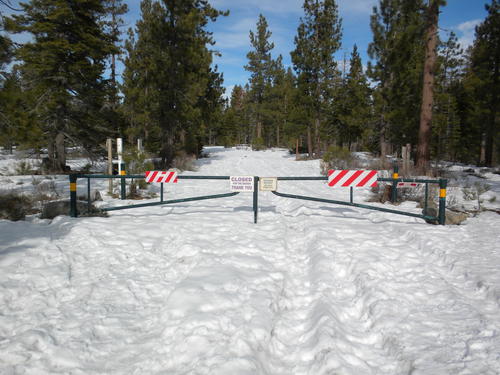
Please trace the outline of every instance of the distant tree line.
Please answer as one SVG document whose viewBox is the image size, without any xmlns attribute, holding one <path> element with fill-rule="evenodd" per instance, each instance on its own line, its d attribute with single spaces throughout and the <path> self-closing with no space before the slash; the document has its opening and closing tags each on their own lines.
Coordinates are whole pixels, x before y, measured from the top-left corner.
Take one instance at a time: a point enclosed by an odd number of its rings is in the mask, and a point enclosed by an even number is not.
<svg viewBox="0 0 500 375">
<path fill-rule="evenodd" d="M 292 67 L 284 67 L 282 56 L 273 56 L 272 33 L 265 17 L 260 15 L 255 29 L 249 32 L 251 46 L 245 67 L 250 75 L 248 83 L 234 87 L 228 99 L 224 99 L 223 76 L 213 62 L 214 40 L 206 25 L 229 13 L 214 9 L 207 0 L 141 0 L 141 19 L 123 35 L 123 17 L 128 10 L 122 0 L 32 0 L 20 4 L 21 10 L 0 18 L 0 145 L 8 149 L 14 146 L 46 150 L 50 169 L 63 172 L 66 167 L 66 149 L 77 145 L 93 156 L 104 154 L 105 138 L 121 136 L 133 143 L 140 138 L 149 152 L 160 159 L 162 167 L 168 167 L 179 153 L 198 155 L 203 144 L 233 145 L 247 142 L 257 148 L 280 146 L 317 158 L 332 145 L 385 155 L 397 152 L 406 144 L 412 144 L 414 156 L 426 163 L 431 159 L 457 161 L 491 165 L 500 160 L 498 109 L 499 105 L 500 21 L 498 0 L 486 4 L 487 16 L 476 28 L 474 44 L 465 52 L 461 49 L 455 34 L 443 31 L 438 35 L 439 8 L 446 5 L 443 0 L 381 0 L 373 9 L 370 24 L 374 37 L 367 50 L 371 60 L 364 67 L 356 44 L 348 56 L 339 61 L 336 57 L 342 46 L 342 20 L 335 0 L 305 0 L 291 55 Z M 27 33 L 29 40 L 20 44 L 12 41 L 12 33 Z M 117 72 L 117 59 L 123 62 L 124 72 Z M 7 0 L 0 0 L 3 5 L 11 5 Z"/>
<path fill-rule="evenodd" d="M 334 0 L 304 0 L 304 13 L 295 38 L 295 48 L 291 53 L 293 69 L 283 67 L 281 55 L 273 60 L 272 54 L 273 44 L 269 41 L 271 34 L 265 17 L 261 15 L 256 26 L 256 32 L 250 32 L 251 48 L 246 69 L 252 74 L 247 85 L 234 87 L 224 113 L 223 120 L 215 130 L 217 136 L 214 141 L 230 145 L 236 143 L 252 143 L 258 147 L 285 146 L 315 156 L 322 153 L 331 144 L 355 150 L 369 150 L 382 155 L 400 152 L 402 145 L 411 144 L 416 158 L 422 108 L 427 39 L 435 33 L 437 48 L 435 61 L 429 74 L 433 75 L 432 124 L 429 135 L 427 158 L 489 165 L 500 160 L 498 109 L 500 105 L 498 94 L 500 90 L 498 81 L 500 24 L 499 3 L 495 0 L 486 6 L 488 16 L 476 29 L 475 42 L 466 52 L 461 49 L 456 35 L 452 32 L 442 32 L 446 37 L 443 41 L 437 34 L 437 17 L 439 8 L 445 2 L 436 0 L 380 0 L 378 6 L 374 7 L 370 24 L 374 37 L 367 50 L 371 59 L 364 70 L 357 46 L 353 45 L 350 57 L 339 62 L 334 56 L 341 48 L 341 21 Z"/>
</svg>

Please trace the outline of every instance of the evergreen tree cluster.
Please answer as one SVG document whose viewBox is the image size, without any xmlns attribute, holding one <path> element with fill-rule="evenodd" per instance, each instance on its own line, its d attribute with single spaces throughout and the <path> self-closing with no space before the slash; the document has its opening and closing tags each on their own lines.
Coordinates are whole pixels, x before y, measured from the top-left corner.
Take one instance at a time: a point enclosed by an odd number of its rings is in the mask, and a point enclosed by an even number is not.
<svg viewBox="0 0 500 375">
<path fill-rule="evenodd" d="M 422 107 L 427 40 L 436 24 L 439 7 L 447 4 L 441 0 L 381 0 L 373 10 L 370 24 L 373 34 L 373 40 L 368 47 L 369 61 L 365 70 L 357 46 L 353 46 L 349 62 L 344 59 L 342 70 L 335 56 L 341 47 L 342 27 L 336 4 L 334 0 L 305 0 L 303 5 L 304 13 L 295 38 L 295 48 L 291 53 L 293 70 L 283 68 L 281 55 L 273 60 L 271 34 L 266 19 L 261 15 L 256 26 L 257 32 L 250 31 L 252 50 L 247 54 L 248 62 L 246 69 L 252 74 L 247 85 L 234 87 L 230 100 L 224 111 L 223 122 L 216 132 L 224 144 L 250 143 L 257 147 L 284 146 L 313 156 L 321 155 L 331 144 L 353 150 L 365 149 L 384 155 L 398 153 L 402 146 L 410 144 L 415 158 Z M 429 72 L 433 77 L 433 98 L 431 108 L 432 128 L 426 148 L 431 158 L 491 165 L 500 160 L 500 149 L 498 139 L 498 80 L 499 48 L 498 0 L 493 0 L 486 8 L 489 16 L 476 28 L 476 40 L 467 52 L 462 50 L 454 33 L 448 33 L 445 40 L 437 39 L 437 56 Z"/>
<path fill-rule="evenodd" d="M 1 26 L 10 33 L 27 33 L 32 37 L 28 42 L 15 46 L 4 32 L 0 40 L 0 65 L 1 69 L 0 94 L 0 144 L 8 149 L 17 146 L 46 150 L 49 169 L 59 172 L 66 170 L 66 151 L 69 146 L 79 146 L 92 155 L 104 154 L 105 139 L 109 137 L 125 137 L 131 144 L 140 137 L 151 154 L 161 157 L 162 167 L 168 167 L 179 152 L 198 154 L 213 123 L 220 121 L 223 103 L 222 75 L 212 64 L 212 51 L 208 48 L 214 44 L 211 33 L 207 31 L 207 24 L 226 14 L 212 8 L 207 0 L 142 0 L 141 5 L 141 18 L 123 41 L 122 29 L 124 24 L 122 17 L 127 11 L 127 7 L 122 0 L 33 0 L 20 4 L 21 11 L 9 17 L 2 17 Z M 117 77 L 117 58 L 123 59 L 124 70 L 120 81 Z"/>
<path fill-rule="evenodd" d="M 369 60 L 365 69 L 357 45 L 351 46 L 350 58 L 337 59 L 342 46 L 342 22 L 336 0 L 305 0 L 291 55 L 292 66 L 284 67 L 282 55 L 273 55 L 272 32 L 264 15 L 259 16 L 255 29 L 248 32 L 251 46 L 245 67 L 250 76 L 248 83 L 234 86 L 228 100 L 224 99 L 223 76 L 213 61 L 214 38 L 206 26 L 229 13 L 214 9 L 207 0 L 141 0 L 141 18 L 124 34 L 123 15 L 129 10 L 122 0 L 33 0 L 20 3 L 21 11 L 0 18 L 0 145 L 10 150 L 15 146 L 45 151 L 49 166 L 54 172 L 66 169 L 66 149 L 70 146 L 82 147 L 91 155 L 103 155 L 105 138 L 121 136 L 132 143 L 141 138 L 147 150 L 161 160 L 162 167 L 169 167 L 177 155 L 185 153 L 199 155 L 202 144 L 250 144 L 257 149 L 280 146 L 317 158 L 332 145 L 354 150 L 368 150 L 384 155 L 398 152 L 405 144 L 411 144 L 415 155 L 423 118 L 432 127 L 423 141 L 425 158 L 478 163 L 490 166 L 500 160 L 498 136 L 500 37 L 499 0 L 491 0 L 486 4 L 487 16 L 476 29 L 475 42 L 463 52 L 454 33 L 439 33 L 435 49 L 429 42 L 437 33 L 439 8 L 446 5 L 444 0 L 380 0 L 373 9 L 370 22 L 373 38 L 368 48 Z M 13 33 L 28 33 L 31 38 L 25 43 L 13 43 Z M 125 67 L 122 73 L 116 72 L 119 58 Z"/>
</svg>

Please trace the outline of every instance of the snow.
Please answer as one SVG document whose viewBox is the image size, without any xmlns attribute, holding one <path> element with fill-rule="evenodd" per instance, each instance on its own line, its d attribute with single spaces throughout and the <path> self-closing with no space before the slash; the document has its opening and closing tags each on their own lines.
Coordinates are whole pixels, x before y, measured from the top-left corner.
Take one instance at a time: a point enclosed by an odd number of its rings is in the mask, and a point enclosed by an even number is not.
<svg viewBox="0 0 500 375">
<path fill-rule="evenodd" d="M 72 218 L 60 216 L 51 221 L 34 218 L 24 222 L 0 221 L 0 374 L 341 374 L 500 374 L 500 216 L 486 211 L 458 226 L 433 226 L 415 218 L 343 206 L 289 199 L 260 192 L 258 225 L 253 223 L 252 194 L 241 194 L 228 198 L 110 212 L 110 217 Z M 283 150 L 254 152 L 243 149 L 210 148 L 210 157 L 199 161 L 198 175 L 315 176 L 320 172 L 319 161 L 296 161 Z M 166 186 L 165 199 L 228 192 L 228 181 L 184 180 Z M 328 188 L 323 181 L 279 181 L 278 190 L 282 192 L 343 200 L 348 200 L 349 191 Z M 355 192 L 355 201 L 362 201 L 370 194 L 362 189 Z M 398 208 L 418 212 L 414 202 L 405 202 Z M 120 205 L 124 202 L 107 197 L 102 205 Z M 106 191 L 107 180 L 92 185 Z M 78 187 L 85 191 L 85 180 Z"/>
</svg>

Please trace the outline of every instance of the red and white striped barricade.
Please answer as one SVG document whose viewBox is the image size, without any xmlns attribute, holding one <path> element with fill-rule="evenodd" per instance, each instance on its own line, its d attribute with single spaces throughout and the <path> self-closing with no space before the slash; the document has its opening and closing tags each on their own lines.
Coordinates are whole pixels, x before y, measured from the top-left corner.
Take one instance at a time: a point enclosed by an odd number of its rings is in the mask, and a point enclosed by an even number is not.
<svg viewBox="0 0 500 375">
<path fill-rule="evenodd" d="M 377 187 L 377 170 L 328 170 L 328 186 L 333 187 Z"/>
<path fill-rule="evenodd" d="M 145 181 L 148 183 L 176 183 L 178 182 L 177 173 L 176 171 L 146 171 L 145 174 Z"/>
<path fill-rule="evenodd" d="M 410 182 L 398 182 L 397 184 L 397 188 L 416 188 L 421 186 L 421 184 L 420 183 Z"/>
</svg>

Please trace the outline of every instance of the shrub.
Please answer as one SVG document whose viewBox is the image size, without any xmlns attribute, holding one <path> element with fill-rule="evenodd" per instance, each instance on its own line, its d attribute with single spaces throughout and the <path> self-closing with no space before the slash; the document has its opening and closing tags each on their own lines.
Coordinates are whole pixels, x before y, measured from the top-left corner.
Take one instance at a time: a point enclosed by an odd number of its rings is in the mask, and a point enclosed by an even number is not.
<svg viewBox="0 0 500 375">
<path fill-rule="evenodd" d="M 188 154 L 184 151 L 179 151 L 176 155 L 172 163 L 172 167 L 181 171 L 196 171 L 196 167 L 195 162 L 196 162 L 196 158 L 193 154 Z"/>
<path fill-rule="evenodd" d="M 264 141 L 265 140 L 261 137 L 258 137 L 254 139 L 252 143 L 252 149 L 256 151 L 264 150 L 266 147 Z"/>
<path fill-rule="evenodd" d="M 355 164 L 355 160 L 350 152 L 347 148 L 331 145 L 323 155 L 323 157 L 321 165 L 322 173 L 326 174 L 329 169 L 349 169 Z"/>
<path fill-rule="evenodd" d="M 33 213 L 32 205 L 33 203 L 29 197 L 22 195 L 11 193 L 4 195 L 0 195 L 0 218 L 14 221 L 23 220 L 27 214 Z"/>
<path fill-rule="evenodd" d="M 17 175 L 30 175 L 34 174 L 34 167 L 32 163 L 31 162 L 24 160 L 20 160 L 22 161 L 17 162 L 14 167 L 14 174 Z"/>
<path fill-rule="evenodd" d="M 125 169 L 127 172 L 127 174 L 142 174 L 146 171 L 154 169 L 153 163 L 147 154 L 143 152 L 139 152 L 136 150 L 129 150 L 123 154 L 123 159 L 126 164 Z M 132 179 L 130 182 L 129 198 L 138 198 L 139 196 L 138 190 L 147 188 L 147 183 L 142 179 Z"/>
</svg>

